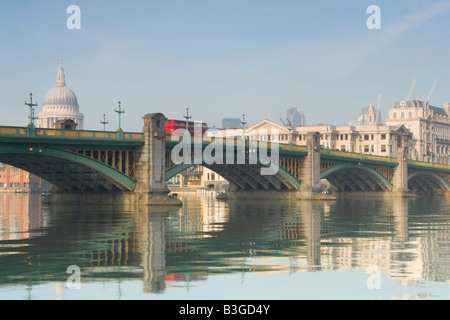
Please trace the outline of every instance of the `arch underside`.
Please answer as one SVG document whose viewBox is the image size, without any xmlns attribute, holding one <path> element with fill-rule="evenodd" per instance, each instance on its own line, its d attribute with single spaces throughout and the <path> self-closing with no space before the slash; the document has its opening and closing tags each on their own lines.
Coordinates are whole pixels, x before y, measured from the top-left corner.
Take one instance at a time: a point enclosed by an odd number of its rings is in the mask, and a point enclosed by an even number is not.
<svg viewBox="0 0 450 320">
<path fill-rule="evenodd" d="M 450 184 L 442 177 L 436 174 L 427 172 L 416 172 L 408 177 L 408 188 L 412 191 L 416 192 L 439 191 L 450 191 Z"/>
<path fill-rule="evenodd" d="M 292 191 L 300 189 L 300 182 L 283 168 L 279 167 L 277 173 L 273 175 L 261 175 L 261 168 L 266 167 L 260 164 L 207 164 L 206 164 L 201 165 L 215 172 L 228 181 L 232 190 L 253 191 L 265 191 L 269 190 L 286 191 Z M 194 165 L 185 165 L 177 165 L 166 172 L 166 180 Z"/>
<path fill-rule="evenodd" d="M 383 176 L 374 170 L 368 167 L 355 165 L 341 165 L 325 171 L 321 174 L 321 178 L 325 179 L 335 187 L 339 191 L 387 191 L 392 190 L 392 184 Z"/>
<path fill-rule="evenodd" d="M 93 192 L 116 191 L 122 191 L 133 190 L 135 184 L 133 180 L 123 174 L 112 168 L 109 168 L 104 164 L 81 155 L 76 155 L 70 152 L 64 151 L 56 151 L 56 153 L 66 154 L 71 155 L 67 158 L 78 158 L 83 157 L 86 163 L 82 163 L 46 154 L 28 153 L 0 153 L 0 162 L 19 168 L 37 176 L 66 192 Z M 98 169 L 104 165 L 104 171 Z M 106 173 L 111 171 L 116 176 Z M 89 164 L 95 164 L 91 167 Z"/>
</svg>

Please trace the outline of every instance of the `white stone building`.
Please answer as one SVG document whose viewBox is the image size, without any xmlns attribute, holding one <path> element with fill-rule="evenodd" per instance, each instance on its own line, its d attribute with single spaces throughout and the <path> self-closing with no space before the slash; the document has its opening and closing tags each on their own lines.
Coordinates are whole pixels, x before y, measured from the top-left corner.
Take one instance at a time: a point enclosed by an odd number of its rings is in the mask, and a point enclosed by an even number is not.
<svg viewBox="0 0 450 320">
<path fill-rule="evenodd" d="M 394 103 L 393 107 L 389 109 L 389 115 L 386 121 L 386 125 L 395 125 L 402 124 L 413 133 L 412 142 L 410 147 L 412 159 L 422 161 L 446 164 L 450 164 L 450 103 L 445 103 L 443 108 L 431 106 L 426 102 L 415 100 L 409 101 L 398 101 Z"/>
</svg>

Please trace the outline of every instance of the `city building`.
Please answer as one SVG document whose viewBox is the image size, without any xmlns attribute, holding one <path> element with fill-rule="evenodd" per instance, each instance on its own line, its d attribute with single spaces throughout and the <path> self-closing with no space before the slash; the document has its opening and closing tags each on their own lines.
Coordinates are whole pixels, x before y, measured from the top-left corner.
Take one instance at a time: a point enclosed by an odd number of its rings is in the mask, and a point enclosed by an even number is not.
<svg viewBox="0 0 450 320">
<path fill-rule="evenodd" d="M 196 165 L 175 176 L 167 182 L 168 187 L 175 191 L 174 187 L 175 188 L 196 189 L 223 190 L 227 187 L 224 186 L 229 183 L 221 176 L 215 172 L 207 168 L 200 165 Z"/>
<path fill-rule="evenodd" d="M 404 124 L 412 133 L 412 143 L 410 147 L 410 152 L 412 159 L 422 161 L 446 164 L 450 164 L 450 104 L 446 102 L 442 108 L 430 106 L 429 103 L 417 100 L 410 100 L 408 101 L 398 101 L 394 103 L 393 107 L 389 109 L 389 113 L 388 117 L 385 121 L 387 125 L 393 125 Z"/>
<path fill-rule="evenodd" d="M 353 126 L 363 125 L 374 124 L 380 124 L 382 123 L 381 116 L 381 112 L 380 110 L 375 108 L 372 103 L 367 107 L 362 109 L 360 114 L 357 120 L 353 120 L 348 123 L 348 125 Z"/>
<path fill-rule="evenodd" d="M 0 192 L 29 192 L 33 190 L 49 189 L 50 185 L 49 183 L 41 179 L 37 176 L 15 167 L 8 165 L 0 163 Z"/>
<path fill-rule="evenodd" d="M 223 119 L 222 120 L 222 128 L 226 129 L 230 129 L 239 128 L 241 125 L 241 120 L 238 118 L 225 118 Z"/>
<path fill-rule="evenodd" d="M 291 108 L 287 110 L 287 119 L 292 127 L 297 127 L 306 125 L 305 124 L 305 115 L 301 112 L 298 111 L 297 108 Z"/>
<path fill-rule="evenodd" d="M 269 120 L 265 119 L 255 124 L 245 128 L 245 135 L 251 140 L 269 141 L 281 143 L 287 143 L 291 142 L 296 145 L 306 145 L 306 134 L 317 131 L 320 135 L 320 142 L 323 149 L 337 150 L 351 152 L 396 157 L 396 155 L 398 137 L 405 133 L 409 134 L 408 129 L 402 125 L 397 125 L 389 126 L 376 123 L 356 126 L 338 126 L 321 124 L 313 126 L 303 126 L 295 127 L 290 130 L 286 127 Z M 243 128 L 232 130 L 219 130 L 217 134 L 224 136 L 228 135 L 241 136 L 244 134 Z"/>
</svg>

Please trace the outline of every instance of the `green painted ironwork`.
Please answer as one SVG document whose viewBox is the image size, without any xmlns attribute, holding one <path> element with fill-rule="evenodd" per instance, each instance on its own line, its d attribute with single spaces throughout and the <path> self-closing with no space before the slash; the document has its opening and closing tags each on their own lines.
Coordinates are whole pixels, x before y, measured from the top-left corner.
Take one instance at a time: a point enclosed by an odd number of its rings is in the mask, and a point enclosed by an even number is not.
<svg viewBox="0 0 450 320">
<path fill-rule="evenodd" d="M 420 176 L 427 176 L 431 177 L 436 180 L 440 182 L 449 192 L 450 190 L 450 185 L 444 178 L 437 174 L 433 172 L 427 171 L 421 170 L 423 171 L 417 171 L 408 176 L 408 181 L 412 180 Z"/>
<path fill-rule="evenodd" d="M 43 157 L 52 157 L 62 159 L 91 168 L 103 174 L 124 186 L 129 190 L 135 190 L 136 182 L 125 174 L 95 159 L 77 153 L 64 150 L 60 150 L 47 148 L 28 148 L 24 146 L 4 146 L 0 148 L 0 153 L 5 154 L 5 153 L 10 154 L 24 155 L 29 154 L 39 155 Z"/>
<path fill-rule="evenodd" d="M 321 179 L 326 179 L 327 176 L 333 173 L 344 169 L 348 169 L 363 170 L 369 173 L 380 180 L 389 190 L 392 190 L 393 186 L 388 180 L 388 179 L 375 170 L 362 164 L 360 165 L 348 163 L 341 163 L 326 170 L 321 173 Z"/>
<path fill-rule="evenodd" d="M 119 119 L 119 126 L 118 131 L 122 131 L 121 124 L 121 114 L 125 113 L 125 112 L 124 108 L 122 111 L 121 107 L 121 103 L 119 100 L 118 104 L 119 106 L 119 110 L 115 109 L 115 112 L 118 113 Z"/>
<path fill-rule="evenodd" d="M 106 120 L 106 116 L 107 115 L 103 114 L 103 120 L 99 122 L 102 124 L 103 124 L 103 131 L 106 131 L 106 124 L 109 124 L 109 121 Z"/>
<path fill-rule="evenodd" d="M 33 96 L 31 92 L 30 94 L 30 102 L 25 101 L 25 105 L 27 105 L 30 109 L 30 114 L 29 116 L 30 122 L 28 126 L 31 128 L 35 127 L 34 122 L 35 118 L 36 119 L 38 118 L 34 116 L 34 108 L 32 108 L 38 105 L 38 103 L 37 102 L 33 104 L 32 96 Z"/>
</svg>

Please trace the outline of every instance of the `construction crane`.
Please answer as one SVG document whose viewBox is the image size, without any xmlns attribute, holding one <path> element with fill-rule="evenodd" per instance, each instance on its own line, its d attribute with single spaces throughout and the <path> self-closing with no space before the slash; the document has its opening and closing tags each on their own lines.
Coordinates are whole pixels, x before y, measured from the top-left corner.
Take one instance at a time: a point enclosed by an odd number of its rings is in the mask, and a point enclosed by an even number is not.
<svg viewBox="0 0 450 320">
<path fill-rule="evenodd" d="M 437 78 L 434 83 L 431 89 L 428 97 L 426 101 L 427 102 L 429 102 L 430 99 L 436 86 L 439 79 L 440 78 Z"/>
<path fill-rule="evenodd" d="M 406 101 L 410 100 L 411 97 L 414 89 L 415 88 L 416 80 L 415 78 L 410 88 L 410 90 L 407 98 Z"/>
</svg>

